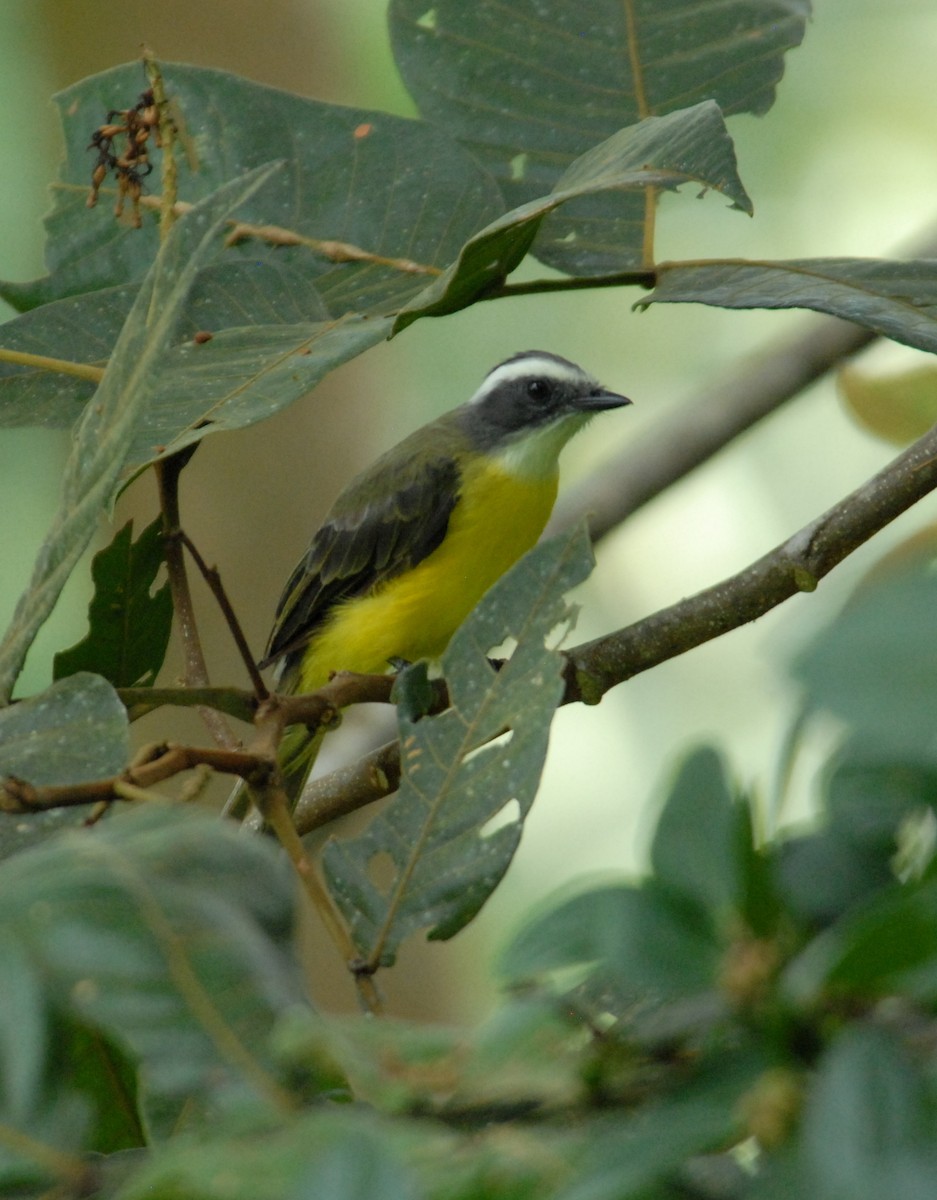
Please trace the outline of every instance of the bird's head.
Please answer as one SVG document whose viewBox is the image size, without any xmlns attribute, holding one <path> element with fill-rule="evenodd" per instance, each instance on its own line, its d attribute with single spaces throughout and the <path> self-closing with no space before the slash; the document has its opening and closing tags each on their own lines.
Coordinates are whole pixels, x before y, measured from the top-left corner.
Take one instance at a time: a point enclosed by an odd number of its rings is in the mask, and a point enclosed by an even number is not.
<svg viewBox="0 0 937 1200">
<path fill-rule="evenodd" d="M 595 413 L 631 404 L 629 399 L 606 388 L 579 366 L 557 355 L 544 351 L 523 351 L 505 360 L 489 371 L 478 390 L 459 411 L 465 429 L 477 450 L 508 459 L 516 470 L 523 470 L 527 459 L 534 470 L 541 470 L 555 463 L 561 448 Z"/>
</svg>

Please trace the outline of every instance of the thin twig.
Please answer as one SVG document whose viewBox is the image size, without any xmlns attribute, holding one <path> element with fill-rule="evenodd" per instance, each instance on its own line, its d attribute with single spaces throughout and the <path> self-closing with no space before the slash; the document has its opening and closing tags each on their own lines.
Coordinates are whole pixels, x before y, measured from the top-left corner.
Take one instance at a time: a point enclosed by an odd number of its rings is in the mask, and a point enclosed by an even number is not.
<svg viewBox="0 0 937 1200">
<path fill-rule="evenodd" d="M 240 221 L 231 221 L 232 229 L 225 239 L 225 247 L 231 247 L 249 239 L 261 240 L 276 246 L 303 246 L 332 262 L 361 262 L 379 266 L 385 266 L 407 274 L 436 277 L 442 274 L 442 268 L 408 259 L 384 256 L 353 244 L 332 239 L 326 240 L 308 237 L 295 230 L 271 224 L 258 225 Z"/>
<path fill-rule="evenodd" d="M 159 223 L 161 242 L 166 239 L 178 215 L 176 211 L 178 176 L 175 154 L 175 142 L 176 128 L 169 111 L 169 104 L 160 67 L 150 49 L 143 47 L 144 66 L 151 89 L 158 116 L 158 143 L 162 149 L 161 172 L 160 216 Z"/>
<path fill-rule="evenodd" d="M 304 846 L 294 824 L 285 792 L 277 781 L 265 789 L 256 789 L 254 794 L 264 818 L 287 853 L 308 898 L 322 920 L 327 932 L 354 976 L 359 997 L 366 1010 L 377 1015 L 381 1010 L 380 998 L 373 980 L 370 976 L 355 970 L 358 954 L 349 932 L 319 876 L 315 866 L 306 854 Z"/>
<path fill-rule="evenodd" d="M 104 368 L 89 364 L 3 348 L 0 348 L 0 361 L 50 372 L 66 374 L 97 384 L 104 378 Z"/>
<path fill-rule="evenodd" d="M 246 779 L 269 768 L 269 756 L 246 751 L 163 743 L 152 747 L 146 760 L 137 762 L 116 776 L 77 784 L 37 786 L 11 775 L 0 781 L 0 811 L 11 813 L 24 813 L 124 799 L 157 799 L 142 794 L 155 785 L 183 772 L 204 765 L 214 770 Z"/>
<path fill-rule="evenodd" d="M 190 537 L 180 528 L 178 535 L 191 556 L 212 593 L 223 615 L 246 670 L 250 678 L 254 694 L 258 702 L 266 700 L 270 694 L 261 676 L 242 629 L 224 588 L 217 568 L 208 566 Z"/>
<path fill-rule="evenodd" d="M 154 464 L 158 484 L 163 521 L 164 553 L 176 617 L 179 623 L 184 651 L 186 685 L 193 687 L 205 687 L 210 681 L 198 631 L 180 538 L 179 481 L 181 472 L 191 456 L 193 446 Z M 221 714 L 210 708 L 199 708 L 200 715 L 218 745 L 230 749 L 235 749 L 241 744 Z"/>
</svg>

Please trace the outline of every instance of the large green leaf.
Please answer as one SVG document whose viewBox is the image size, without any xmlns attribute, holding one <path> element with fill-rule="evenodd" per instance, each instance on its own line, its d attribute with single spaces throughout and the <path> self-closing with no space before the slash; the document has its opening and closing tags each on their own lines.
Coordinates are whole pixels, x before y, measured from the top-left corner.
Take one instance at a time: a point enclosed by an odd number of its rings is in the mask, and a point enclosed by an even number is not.
<svg viewBox="0 0 937 1200">
<path fill-rule="evenodd" d="M 85 638 L 68 650 L 57 653 L 54 660 L 54 676 L 58 679 L 83 671 L 93 671 L 107 679 L 116 688 L 152 684 L 163 662 L 171 630 L 173 607 L 168 580 L 154 594 L 151 590 L 163 562 L 162 520 L 158 517 L 140 535 L 136 542 L 132 541 L 133 524 L 132 519 L 117 532 L 109 545 L 93 558 L 91 570 L 95 591 L 89 606 L 89 631 Z"/>
<path fill-rule="evenodd" d="M 534 242 L 538 247 L 545 238 L 554 240 L 568 270 L 584 269 L 597 247 L 574 228 L 556 219 L 560 209 L 573 202 L 608 192 L 640 192 L 649 185 L 671 190 L 691 181 L 724 193 L 738 207 L 749 211 L 751 203 L 737 174 L 733 149 L 718 107 L 710 101 L 660 118 L 652 118 L 620 131 L 573 162 L 551 192 L 502 215 L 466 243 L 454 264 L 403 309 L 394 328 L 399 330 L 420 316 L 438 315 L 464 307 L 501 282 L 519 264 Z M 643 201 L 637 227 L 617 230 L 615 238 L 642 242 Z M 601 236 L 611 236 L 606 228 Z"/>
<path fill-rule="evenodd" d="M 320 103 L 257 84 L 221 71 L 178 64 L 163 64 L 165 84 L 180 131 L 179 200 L 190 203 L 201 200 L 240 173 L 278 159 L 289 165 L 237 214 L 241 221 L 284 227 L 303 238 L 346 243 L 375 256 L 413 261 L 416 271 L 372 261 L 335 261 L 306 245 L 275 245 L 256 239 L 225 251 L 219 238 L 214 254 L 238 265 L 245 280 L 257 269 L 288 270 L 300 276 L 312 309 L 290 319 L 318 319 L 322 302 L 333 317 L 347 311 L 376 312 L 396 305 L 425 286 L 425 272 L 448 265 L 467 238 L 504 208 L 496 186 L 465 151 L 433 125 L 383 113 Z M 92 163 L 87 147 L 92 131 L 104 121 L 108 110 L 133 105 L 142 87 L 139 64 L 127 64 L 79 82 L 56 97 L 64 132 L 66 155 L 54 193 L 55 207 L 47 220 L 49 277 L 31 284 L 4 284 L 2 294 L 18 307 L 29 307 L 71 294 L 142 279 L 158 248 L 155 214 L 145 214 L 141 231 L 115 221 L 105 194 L 94 210 L 85 207 Z M 150 154 L 157 168 L 147 181 L 157 187 L 160 151 Z"/>
<path fill-rule="evenodd" d="M 298 293 L 289 287 L 289 273 L 262 266 L 254 273 L 253 288 L 243 287 L 243 268 L 215 264 L 200 273 L 179 330 L 152 373 L 153 392 L 126 454 L 128 472 L 189 445 L 209 433 L 241 427 L 266 418 L 311 390 L 330 370 L 389 336 L 391 320 L 350 315 L 337 320 L 298 321 L 300 307 L 283 300 Z M 103 366 L 138 290 L 134 284 L 53 302 L 0 326 L 0 342 L 12 349 Z M 0 425 L 67 427 L 77 419 L 94 390 L 94 384 L 60 372 L 0 363 Z M 86 335 L 86 326 L 95 331 L 93 340 Z M 222 327 L 235 319 L 239 326 Z M 257 325 L 241 325 L 253 319 Z"/>
<path fill-rule="evenodd" d="M 157 382 L 159 360 L 173 341 L 198 270 L 212 253 L 219 234 L 230 214 L 269 178 L 273 170 L 268 166 L 229 183 L 177 222 L 163 244 L 122 329 L 108 369 L 92 404 L 87 406 L 73 436 L 71 453 L 65 467 L 59 508 L 37 558 L 31 581 L 19 600 L 11 624 L 0 644 L 0 702 L 8 699 L 32 641 L 50 613 L 65 582 L 94 533 L 102 510 L 112 501 L 141 416 L 153 396 Z"/>
<path fill-rule="evenodd" d="M 34 1012 L 57 1012 L 128 1047 L 139 1063 L 151 1115 L 159 1122 L 181 1102 L 218 1104 L 250 1094 L 281 1102 L 283 1093 L 274 1078 L 267 1039 L 279 1015 L 304 1000 L 289 951 L 295 886 L 282 861 L 264 840 L 242 838 L 233 827 L 193 811 L 155 805 L 119 815 L 91 829 L 62 834 L 7 860 L 0 881 L 0 942 L 13 953 L 4 956 L 4 988 L 33 996 Z M 21 1120 L 32 1104 L 45 1106 L 70 1085 L 67 1064 L 47 1057 L 54 1047 L 42 1036 L 26 1039 L 17 1024 L 24 1007 L 0 1006 L 0 1051 L 6 1054 L 0 1077 L 15 1063 L 15 1111 Z"/>
<path fill-rule="evenodd" d="M 820 1061 L 803 1118 L 800 1152 L 807 1192 L 813 1200 L 929 1200 L 937 1191 L 937 1153 L 933 1133 L 934 1095 L 916 1065 L 912 1062 L 897 1038 L 877 1028 L 859 1026 L 845 1030 Z"/>
<path fill-rule="evenodd" d="M 0 778 L 13 775 L 37 786 L 84 782 L 115 775 L 126 767 L 129 753 L 129 735 L 126 711 L 110 683 L 96 675 L 82 672 L 61 680 L 41 694 L 0 710 Z"/>
<path fill-rule="evenodd" d="M 768 111 L 783 70 L 783 54 L 801 41 L 810 4 L 804 0 L 595 0 L 587 5 L 558 0 L 484 0 L 468 5 L 459 0 L 392 0 L 390 26 L 395 56 L 405 81 L 423 113 L 443 124 L 470 147 L 498 180 L 509 203 L 515 206 L 550 192 L 571 162 L 624 126 L 714 99 L 726 113 Z M 565 232 L 577 231 L 594 248 L 577 269 L 615 271 L 639 261 L 640 242 L 626 234 L 643 216 L 643 198 L 629 204 L 620 198 L 605 197 L 585 205 L 577 223 L 569 212 Z M 564 270 L 567 262 L 559 227 L 537 247 L 538 256 Z"/>
<path fill-rule="evenodd" d="M 776 261 L 715 260 L 698 263 L 660 263 L 656 288 L 643 303 L 699 303 L 733 309 L 765 308 L 770 309 L 805 308 L 837 316 L 907 345 L 933 352 L 937 351 L 937 260 L 913 260 L 907 261 L 841 258 Z"/>
<path fill-rule="evenodd" d="M 522 929 L 505 951 L 498 968 L 514 986 L 545 979 L 556 973 L 561 989 L 594 979 L 610 1003 L 609 988 L 618 1000 L 609 1004 L 620 1013 L 637 1012 L 635 1006 L 695 996 L 714 989 L 722 953 L 708 920 L 696 909 L 649 879 L 641 888 L 624 885 L 597 888 L 568 900 Z"/>
<path fill-rule="evenodd" d="M 0 324 L 0 344 L 5 349 L 102 369 L 106 366 L 138 290 L 135 284 L 64 299 Z M 48 428 L 69 428 L 76 422 L 96 387 L 96 382 L 44 367 L 15 365 L 0 361 L 0 427 L 33 426 Z"/>
<path fill-rule="evenodd" d="M 695 1078 L 684 1081 L 672 1096 L 638 1107 L 629 1117 L 609 1119 L 603 1136 L 591 1138 L 583 1154 L 577 1179 L 556 1193 L 557 1200 L 637 1200 L 679 1193 L 651 1191 L 652 1186 L 675 1180 L 687 1158 L 729 1145 L 741 1132 L 740 1102 L 765 1065 L 753 1056 L 734 1054 L 704 1065 Z"/>
<path fill-rule="evenodd" d="M 161 360 L 152 400 L 138 425 L 127 452 L 126 471 L 131 472 L 148 463 L 191 445 L 210 433 L 239 428 L 264 419 L 307 393 L 331 370 L 388 337 L 391 319 L 348 316 L 335 321 L 226 329 L 206 343 L 188 341 L 171 349 Z"/>
<path fill-rule="evenodd" d="M 589 573 L 592 552 L 581 528 L 571 537 L 541 544 L 522 559 L 488 593 L 453 638 L 442 660 L 452 707 L 437 716 L 418 720 L 399 712 L 403 775 L 395 800 L 356 839 L 328 842 L 323 859 L 330 887 L 349 922 L 356 945 L 371 966 L 392 962 L 401 940 L 419 929 L 430 928 L 430 937 L 449 937 L 470 921 L 504 875 L 518 843 L 524 819 L 536 792 L 545 756 L 553 712 L 563 692 L 561 657 L 544 643 L 551 631 L 572 618 L 562 596 Z M 509 635 L 519 643 L 510 659 L 496 672 L 486 656 Z M 390 862 L 390 879 L 382 888 L 371 876 L 373 862 Z M 484 829 L 496 817 L 502 821 L 494 831 Z"/>
</svg>

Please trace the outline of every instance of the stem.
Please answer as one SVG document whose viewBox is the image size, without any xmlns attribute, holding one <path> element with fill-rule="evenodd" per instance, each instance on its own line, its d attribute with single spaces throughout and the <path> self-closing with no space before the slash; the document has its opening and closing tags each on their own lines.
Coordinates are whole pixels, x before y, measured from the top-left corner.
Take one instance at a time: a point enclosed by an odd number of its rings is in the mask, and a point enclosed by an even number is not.
<svg viewBox="0 0 937 1200">
<path fill-rule="evenodd" d="M 221 610 L 250 679 L 256 700 L 261 703 L 268 698 L 270 694 L 263 681 L 242 629 L 224 588 L 217 568 L 208 566 L 195 545 L 186 533 L 180 529 L 179 538 L 192 557 Z"/>
<path fill-rule="evenodd" d="M 178 177 L 175 155 L 175 125 L 169 113 L 169 106 L 161 70 L 158 63 L 150 50 L 144 46 L 143 58 L 146 74 L 151 87 L 158 116 L 159 141 L 162 149 L 160 211 L 159 225 L 161 242 L 165 240 L 178 214 L 175 207 L 177 199 Z"/>
<path fill-rule="evenodd" d="M 255 790 L 259 808 L 289 857 L 307 896 L 322 920 L 329 935 L 346 962 L 354 972 L 359 997 L 367 1010 L 375 1015 L 381 1012 L 381 1003 L 373 979 L 368 975 L 354 970 L 359 956 L 350 934 L 318 874 L 314 865 L 307 856 L 303 844 L 292 819 L 285 791 L 278 783 L 263 790 Z"/>
<path fill-rule="evenodd" d="M 198 632 L 182 547 L 179 502 L 179 478 L 195 447 L 191 447 L 158 462 L 154 466 L 158 483 L 163 521 L 164 550 L 174 607 L 181 633 L 184 651 L 186 685 L 193 687 L 205 687 L 210 682 Z M 240 744 L 223 717 L 212 709 L 199 707 L 199 712 L 217 744 L 228 749 L 236 749 Z"/>
<path fill-rule="evenodd" d="M 97 384 L 101 381 L 104 375 L 104 368 L 88 364 L 9 349 L 0 348 L 0 361 L 22 366 L 31 367 L 41 370 L 66 374 Z"/>
</svg>

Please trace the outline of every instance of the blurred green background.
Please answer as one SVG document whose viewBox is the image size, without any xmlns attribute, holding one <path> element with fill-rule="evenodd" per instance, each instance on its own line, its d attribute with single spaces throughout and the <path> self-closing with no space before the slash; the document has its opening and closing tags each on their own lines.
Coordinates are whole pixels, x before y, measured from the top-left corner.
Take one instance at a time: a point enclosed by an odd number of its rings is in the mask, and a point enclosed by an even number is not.
<svg viewBox="0 0 937 1200">
<path fill-rule="evenodd" d="M 808 318 L 796 313 L 734 313 L 675 306 L 634 313 L 635 291 L 514 299 L 417 325 L 331 376 L 314 395 L 258 428 L 207 440 L 184 476 L 184 521 L 207 559 L 219 566 L 254 647 L 260 652 L 282 582 L 338 488 L 355 470 L 410 429 L 467 397 L 490 366 L 518 349 L 544 347 L 574 359 L 635 400 L 634 410 L 598 421 L 566 452 L 565 478 L 581 475 L 662 419 L 694 421 L 694 398 L 777 337 L 790 336 Z M 723 743 L 741 778 L 769 791 L 778 751 L 798 698 L 784 671 L 789 654 L 843 603 L 855 582 L 887 549 L 928 521 L 926 505 L 856 555 L 813 595 L 798 598 L 764 620 L 622 686 L 595 709 L 571 708 L 558 714 L 544 785 L 509 877 L 477 922 L 449 946 L 405 950 L 389 990 L 395 1012 L 464 1018 L 483 1010 L 488 998 L 477 969 L 532 903 L 555 886 L 588 872 L 639 869 L 657 797 L 677 754 L 703 739 Z M 731 211 L 719 197 L 667 196 L 659 225 L 658 258 L 885 255 L 931 224 L 937 187 L 937 113 L 933 70 L 937 17 L 933 0 L 817 0 L 804 45 L 789 56 L 777 103 L 766 118 L 732 118 L 742 178 L 755 203 L 754 220 Z M 42 273 L 42 217 L 56 167 L 57 129 L 49 95 L 80 78 L 136 57 L 143 42 L 162 58 L 218 67 L 318 99 L 412 113 L 391 61 L 382 0 L 164 0 L 160 4 L 95 0 L 0 0 L 0 276 L 24 280 Z M 751 433 L 604 541 L 594 577 L 582 591 L 577 641 L 628 623 L 744 567 L 857 485 L 893 453 L 853 424 L 828 379 Z M 0 440 L 0 501 L 4 517 L 0 621 L 11 613 L 56 502 L 66 438 L 46 432 L 3 430 Z M 75 579 L 29 661 L 21 693 L 48 683 L 52 652 L 82 636 L 88 581 Z M 244 682 L 210 607 L 199 597 L 213 624 L 204 638 L 215 682 Z M 157 511 L 153 481 L 146 477 L 132 487 L 117 516 L 149 520 Z M 868 355 L 874 365 L 910 360 L 912 352 L 882 345 Z M 350 995 L 341 979 L 321 984 L 328 1003 L 347 1004 Z M 173 716 L 168 734 L 203 740 L 202 731 Z M 310 937 L 311 972 L 320 977 L 314 936 Z M 333 754 L 352 754 L 353 729 Z M 165 673 L 168 682 L 180 673 L 178 655 Z M 799 789 L 808 803 L 809 760 Z"/>
</svg>

